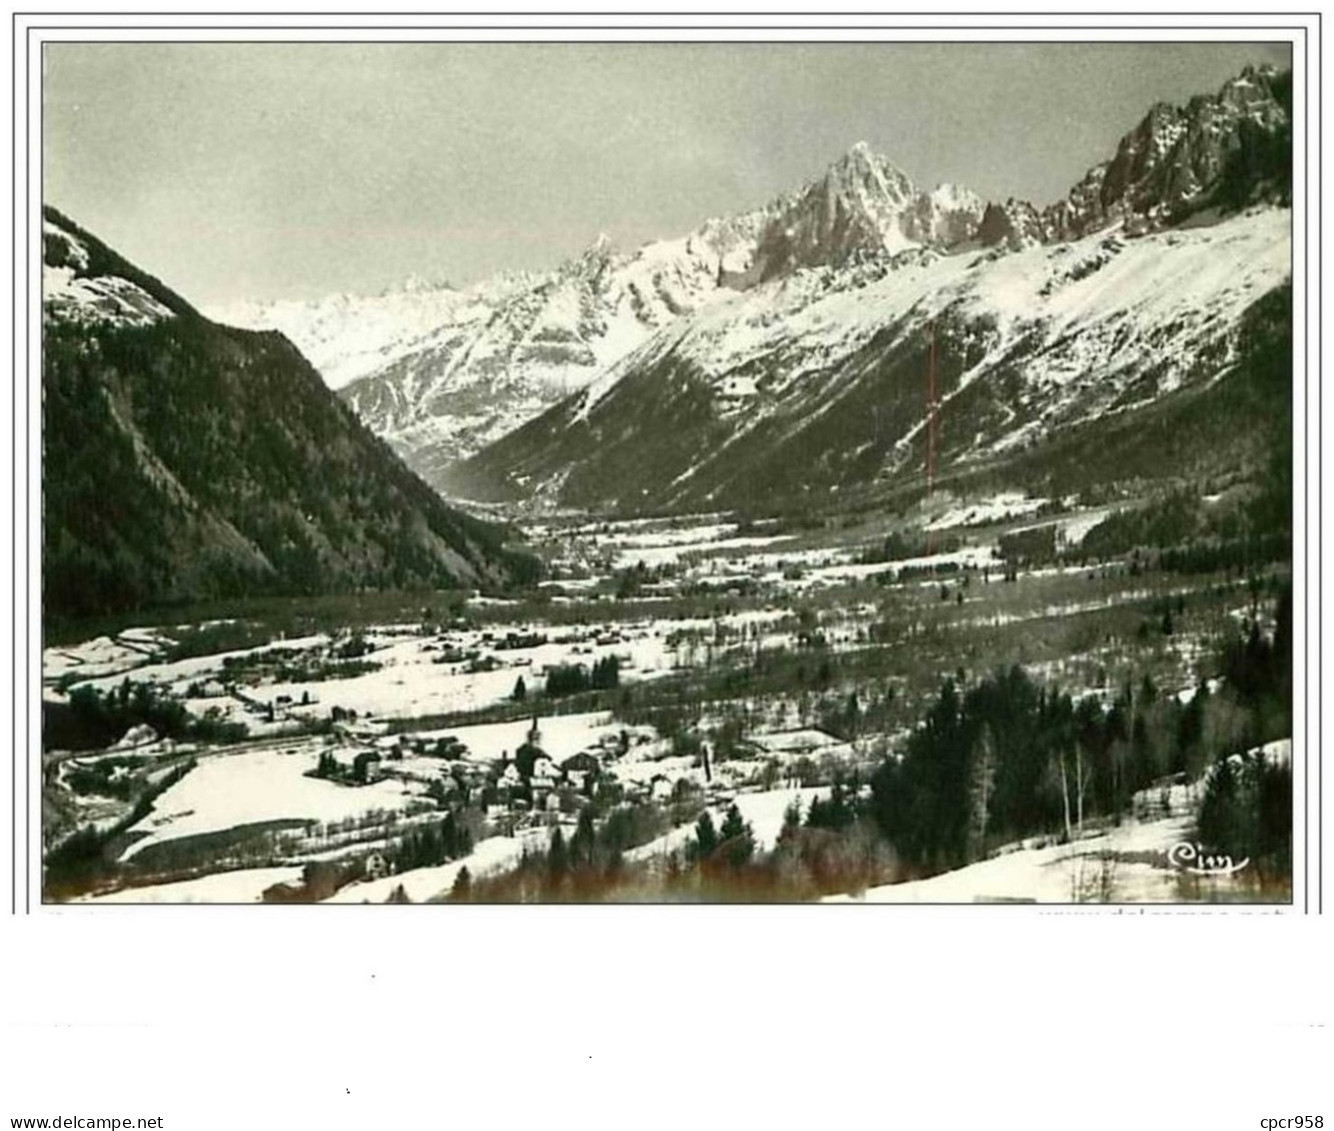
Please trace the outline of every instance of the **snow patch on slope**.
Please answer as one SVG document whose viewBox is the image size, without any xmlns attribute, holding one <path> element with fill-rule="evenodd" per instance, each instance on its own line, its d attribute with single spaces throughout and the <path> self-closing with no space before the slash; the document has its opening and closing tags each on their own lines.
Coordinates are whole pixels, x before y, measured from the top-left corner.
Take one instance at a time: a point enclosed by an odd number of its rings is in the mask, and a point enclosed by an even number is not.
<svg viewBox="0 0 1334 1131">
<path fill-rule="evenodd" d="M 44 260 L 42 289 L 44 312 L 47 316 L 67 321 L 132 326 L 148 325 L 174 316 L 173 312 L 138 285 L 120 276 L 107 275 L 91 276 L 87 274 L 90 260 L 87 246 L 73 234 L 49 220 L 43 220 L 43 234 L 46 239 L 56 241 L 61 250 L 63 262 L 55 265 Z"/>
</svg>

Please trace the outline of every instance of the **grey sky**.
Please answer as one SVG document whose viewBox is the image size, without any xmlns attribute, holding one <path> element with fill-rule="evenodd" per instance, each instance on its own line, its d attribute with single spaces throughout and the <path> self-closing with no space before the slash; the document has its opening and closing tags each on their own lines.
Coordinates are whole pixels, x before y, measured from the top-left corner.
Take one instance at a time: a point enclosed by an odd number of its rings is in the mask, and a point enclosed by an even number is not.
<svg viewBox="0 0 1334 1131">
<path fill-rule="evenodd" d="M 708 217 L 753 207 L 812 178 L 857 140 L 865 140 L 924 186 L 954 180 L 991 199 L 1015 195 L 1043 205 L 1057 199 L 1156 102 L 1213 91 L 1248 62 L 1289 64 L 1288 45 L 1223 44 L 1029 45 L 490 45 L 71 44 L 47 46 L 44 133 L 46 199 L 199 305 L 239 298 L 317 295 L 338 290 L 374 291 L 414 274 L 466 284 L 503 269 L 548 267 L 605 232 L 621 247 L 686 232 Z"/>
</svg>

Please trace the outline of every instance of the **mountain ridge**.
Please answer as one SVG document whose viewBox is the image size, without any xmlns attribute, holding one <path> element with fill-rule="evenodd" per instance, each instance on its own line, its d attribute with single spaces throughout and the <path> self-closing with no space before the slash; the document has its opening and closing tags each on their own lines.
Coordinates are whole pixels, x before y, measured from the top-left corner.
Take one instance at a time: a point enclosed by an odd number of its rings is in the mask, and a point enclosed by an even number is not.
<svg viewBox="0 0 1334 1131">
<path fill-rule="evenodd" d="M 504 532 L 447 506 L 338 400 L 292 344 L 277 331 L 247 331 L 213 324 L 185 300 L 48 205 L 44 210 L 43 400 L 43 602 L 47 615 L 68 618 L 203 597 L 264 593 L 312 593 L 364 587 L 500 586 L 532 573 L 531 561 L 504 548 Z"/>
<path fill-rule="evenodd" d="M 1249 67 L 1214 94 L 1197 96 L 1181 106 L 1157 103 L 1121 138 L 1110 157 L 1092 167 L 1060 201 L 1041 207 L 1022 201 L 986 202 L 966 188 L 944 185 L 924 191 L 891 161 L 859 141 L 813 179 L 749 212 L 707 220 L 686 236 L 655 241 L 625 254 L 598 240 L 550 272 L 481 285 L 474 306 L 456 305 L 443 325 L 421 334 L 400 335 L 376 369 L 347 383 L 339 392 L 363 419 L 435 487 L 457 487 L 451 466 L 491 445 L 580 388 L 605 385 L 631 355 L 678 320 L 708 309 L 738 307 L 757 288 L 773 288 L 777 305 L 790 287 L 819 289 L 800 276 L 817 274 L 825 287 L 852 287 L 896 269 L 895 265 L 940 254 L 1007 253 L 1038 245 L 1072 242 L 1113 226 L 1127 239 L 1148 235 L 1203 209 L 1238 150 L 1290 123 L 1291 73 Z M 345 359 L 323 360 L 324 341 L 311 351 L 318 369 L 344 372 Z"/>
<path fill-rule="evenodd" d="M 1234 362 L 1238 331 L 1251 307 L 1290 279 L 1289 217 L 1283 209 L 1259 206 L 1226 221 L 1130 239 L 1100 231 L 1071 244 L 1039 245 L 1004 254 L 901 256 L 852 284 L 836 275 L 788 280 L 776 295 L 753 292 L 748 304 L 695 313 L 639 349 L 603 378 L 450 471 L 445 488 L 465 497 L 517 501 L 527 499 L 618 513 L 703 510 L 829 498 L 864 485 L 919 481 L 924 460 L 928 350 L 933 347 L 938 372 L 937 451 L 940 469 L 978 467 L 1021 455 L 1076 424 L 1136 411 L 1182 389 L 1216 382 Z"/>
</svg>

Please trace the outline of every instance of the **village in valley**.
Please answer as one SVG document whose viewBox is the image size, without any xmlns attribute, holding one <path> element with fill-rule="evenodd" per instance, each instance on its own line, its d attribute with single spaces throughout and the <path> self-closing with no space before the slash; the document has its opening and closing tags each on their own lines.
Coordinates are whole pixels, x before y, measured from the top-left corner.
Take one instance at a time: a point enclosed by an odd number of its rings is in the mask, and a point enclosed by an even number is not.
<svg viewBox="0 0 1334 1131">
<path fill-rule="evenodd" d="M 1273 633 L 1282 575 L 1179 577 L 1126 557 L 1086 552 L 1112 511 L 1009 494 L 969 501 L 940 494 L 907 525 L 746 524 L 726 515 L 622 521 L 545 517 L 529 529 L 547 556 L 546 581 L 523 598 L 441 593 L 410 620 L 376 618 L 385 600 L 275 604 L 261 616 L 129 629 L 45 650 L 45 702 L 55 725 L 43 766 L 49 890 L 61 898 L 121 901 L 418 902 L 480 898 L 845 898 L 1096 901 L 1262 898 L 1253 874 L 1183 875 L 1168 853 L 1192 839 L 1209 768 L 1176 737 L 1194 727 L 1214 740 L 1263 738 L 1218 688 L 1228 640 Z M 1067 811 L 1068 835 L 982 835 L 962 871 L 908 866 L 873 828 L 877 768 L 902 754 L 947 679 L 960 685 L 1005 669 L 1008 657 L 1032 676 L 1099 706 L 1138 701 L 1135 733 L 1103 744 L 1102 757 L 1138 775 L 1114 812 L 1094 814 L 1090 770 L 1065 749 L 1041 771 L 1040 788 Z M 693 871 L 710 839 L 737 843 L 741 871 L 768 860 L 763 879 Z M 89 751 L 58 749 L 62 732 L 82 743 L 115 718 L 137 720 L 110 746 Z M 1291 744 L 1269 740 L 1255 756 L 1284 769 Z M 597 877 L 579 888 L 575 863 L 550 865 L 573 848 Z M 356 623 L 324 627 L 336 608 Z M 78 856 L 81 837 L 97 844 L 95 856 Z"/>
</svg>

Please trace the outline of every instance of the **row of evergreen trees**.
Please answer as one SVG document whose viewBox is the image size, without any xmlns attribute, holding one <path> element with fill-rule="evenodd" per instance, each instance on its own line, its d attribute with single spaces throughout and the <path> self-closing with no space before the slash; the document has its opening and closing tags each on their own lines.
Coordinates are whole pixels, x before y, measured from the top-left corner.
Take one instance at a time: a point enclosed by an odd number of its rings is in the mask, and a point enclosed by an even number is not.
<svg viewBox="0 0 1334 1131">
<path fill-rule="evenodd" d="M 559 665 L 550 669 L 547 675 L 545 686 L 546 695 L 553 698 L 568 696 L 592 690 L 609 690 L 619 686 L 620 661 L 613 655 L 595 661 L 591 669 L 584 664 Z M 515 700 L 522 698 L 516 685 Z"/>
<path fill-rule="evenodd" d="M 473 849 L 473 838 L 469 829 L 451 812 L 442 821 L 429 823 L 412 829 L 398 841 L 386 855 L 395 872 L 399 873 L 416 868 L 433 867 L 468 855 Z"/>
</svg>

